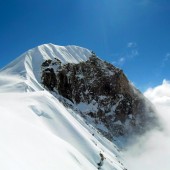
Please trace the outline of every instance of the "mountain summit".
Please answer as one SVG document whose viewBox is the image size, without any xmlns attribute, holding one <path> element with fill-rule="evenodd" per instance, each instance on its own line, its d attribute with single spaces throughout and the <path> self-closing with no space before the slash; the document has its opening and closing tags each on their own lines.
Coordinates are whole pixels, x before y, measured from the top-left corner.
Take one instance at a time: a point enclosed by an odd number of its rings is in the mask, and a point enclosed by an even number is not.
<svg viewBox="0 0 170 170">
<path fill-rule="evenodd" d="M 0 113 L 2 114 L 0 124 L 2 137 L 0 145 L 3 149 L 0 156 L 5 158 L 0 169 L 8 170 L 14 167 L 19 170 L 22 169 L 35 170 L 39 169 L 43 170 L 64 169 L 108 169 L 125 170 L 120 157 L 118 148 L 113 144 L 116 138 L 122 137 L 126 138 L 135 134 L 139 134 L 144 133 L 149 126 L 156 121 L 154 110 L 149 102 L 128 80 L 122 70 L 102 60 L 93 52 L 87 49 L 76 46 L 59 46 L 51 44 L 44 44 L 26 52 L 5 67 L 0 72 Z"/>
<path fill-rule="evenodd" d="M 76 60 L 69 60 L 63 62 L 62 58 L 55 53 L 56 57 L 52 59 L 46 59 L 41 65 L 41 84 L 63 103 L 67 107 L 72 109 L 85 118 L 89 122 L 94 126 L 106 137 L 110 140 L 114 140 L 114 137 L 124 136 L 128 136 L 129 134 L 142 133 L 155 121 L 154 116 L 154 109 L 144 96 L 130 83 L 125 75 L 121 69 L 117 68 L 111 64 L 98 58 L 96 54 L 92 51 L 78 47 L 73 46 L 69 46 L 64 48 L 69 49 L 69 54 L 65 53 L 66 56 L 69 56 L 71 51 L 71 57 L 75 55 Z"/>
</svg>

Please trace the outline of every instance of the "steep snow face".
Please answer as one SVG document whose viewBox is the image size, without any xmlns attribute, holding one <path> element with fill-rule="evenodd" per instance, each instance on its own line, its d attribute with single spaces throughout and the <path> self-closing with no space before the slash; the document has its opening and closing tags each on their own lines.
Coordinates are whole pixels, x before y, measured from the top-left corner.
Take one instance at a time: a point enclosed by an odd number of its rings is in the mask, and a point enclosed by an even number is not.
<svg viewBox="0 0 170 170">
<path fill-rule="evenodd" d="M 79 62 L 88 60 L 91 55 L 91 52 L 87 49 L 81 47 L 75 46 L 60 46 L 52 44 L 44 44 L 30 50 L 24 53 L 20 56 L 14 61 L 9 64 L 1 70 L 1 75 L 0 79 L 3 83 L 3 85 L 7 85 L 10 81 L 10 86 L 13 85 L 18 86 L 17 91 L 28 91 L 41 90 L 43 89 L 39 83 L 41 78 L 41 64 L 46 60 L 52 60 L 59 59 L 63 64 L 68 63 L 79 63 Z M 7 92 L 14 90 L 10 87 L 8 87 Z M 0 91 L 3 91 L 7 89 L 2 88 Z M 22 81 L 25 80 L 24 82 Z"/>
<path fill-rule="evenodd" d="M 41 71 L 40 65 L 45 60 L 58 58 L 64 63 L 70 62 L 75 63 L 82 61 L 86 61 L 89 57 L 91 53 L 89 50 L 74 46 L 61 47 L 50 44 L 37 47 L 23 54 L 17 59 L 1 70 L 0 75 L 0 135 L 0 169 L 7 170 L 52 170 L 61 169 L 68 170 L 72 169 L 77 170 L 91 170 L 95 169 L 112 170 L 123 170 L 125 169 L 121 161 L 117 147 L 106 139 L 91 125 L 78 115 L 72 110 L 65 107 L 51 94 L 43 88 L 39 82 L 38 78 Z"/>
<path fill-rule="evenodd" d="M 103 164 L 102 169 L 114 169 L 122 170 L 123 166 L 119 163 L 117 158 L 118 152 L 114 145 L 102 137 L 97 132 L 86 125 L 82 119 L 81 124 L 77 119 L 75 113 L 70 112 L 56 99 L 52 95 L 45 91 L 40 92 L 18 93 L 0 93 L 0 131 L 1 135 L 0 140 L 0 146 L 1 150 L 0 155 L 0 168 L 4 170 L 8 170 L 12 169 L 17 170 L 49 170 L 64 169 L 68 170 L 73 169 L 80 170 L 85 169 L 83 170 L 91 169 L 89 170 L 97 169 L 100 161 L 100 152 L 104 155 L 105 159 Z"/>
</svg>

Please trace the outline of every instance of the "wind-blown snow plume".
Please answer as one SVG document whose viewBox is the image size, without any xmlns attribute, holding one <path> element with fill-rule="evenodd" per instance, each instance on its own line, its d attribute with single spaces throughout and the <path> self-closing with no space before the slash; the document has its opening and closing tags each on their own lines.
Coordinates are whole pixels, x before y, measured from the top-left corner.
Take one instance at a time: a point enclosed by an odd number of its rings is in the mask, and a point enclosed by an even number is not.
<svg viewBox="0 0 170 170">
<path fill-rule="evenodd" d="M 125 152 L 125 154 L 126 158 L 125 158 L 128 169 L 133 170 L 169 170 L 170 168 L 169 157 L 170 159 L 170 126 L 169 121 L 170 123 L 170 82 L 166 80 L 164 80 L 162 84 L 156 87 L 152 88 L 150 88 L 144 93 L 147 98 L 150 99 L 155 106 L 158 112 L 158 116 L 160 120 L 162 127 L 161 125 L 162 128 L 158 130 L 154 130 L 139 138 L 138 142 L 134 145 L 133 146 L 128 148 L 127 152 Z"/>
</svg>

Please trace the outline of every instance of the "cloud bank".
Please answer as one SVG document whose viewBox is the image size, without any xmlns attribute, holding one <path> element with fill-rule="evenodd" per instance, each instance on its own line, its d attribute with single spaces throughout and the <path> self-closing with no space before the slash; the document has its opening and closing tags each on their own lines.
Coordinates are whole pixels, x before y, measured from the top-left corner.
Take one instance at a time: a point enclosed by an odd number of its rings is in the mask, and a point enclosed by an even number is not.
<svg viewBox="0 0 170 170">
<path fill-rule="evenodd" d="M 164 80 L 163 80 L 162 84 L 158 86 L 153 88 L 149 88 L 144 94 L 148 99 L 150 99 L 155 106 L 158 112 L 159 119 L 161 120 L 163 128 L 164 129 L 160 131 L 158 130 L 154 130 L 141 137 L 140 138 L 138 142 L 134 145 L 128 148 L 128 150 L 125 154 L 126 165 L 128 169 L 129 170 L 170 170 L 170 81 Z"/>
</svg>

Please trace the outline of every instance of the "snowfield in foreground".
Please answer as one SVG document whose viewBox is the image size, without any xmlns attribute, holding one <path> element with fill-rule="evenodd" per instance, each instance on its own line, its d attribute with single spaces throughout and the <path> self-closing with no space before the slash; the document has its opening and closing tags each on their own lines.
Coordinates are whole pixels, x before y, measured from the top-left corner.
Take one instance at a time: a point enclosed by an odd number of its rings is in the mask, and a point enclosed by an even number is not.
<svg viewBox="0 0 170 170">
<path fill-rule="evenodd" d="M 62 47 L 50 44 L 40 46 L 25 53 L 13 62 L 0 71 L 0 118 L 0 169 L 5 170 L 54 170 L 58 169 L 63 170 L 94 170 L 99 168 L 105 170 L 121 170 L 125 169 L 121 161 L 120 153 L 115 145 L 101 136 L 99 132 L 89 125 L 80 117 L 71 110 L 66 108 L 51 94 L 42 87 L 38 78 L 41 71 L 37 66 L 45 59 L 59 58 L 63 62 L 72 62 L 74 63 L 87 60 L 90 54 L 89 50 L 74 46 Z M 78 56 L 74 54 L 79 54 Z"/>
</svg>

